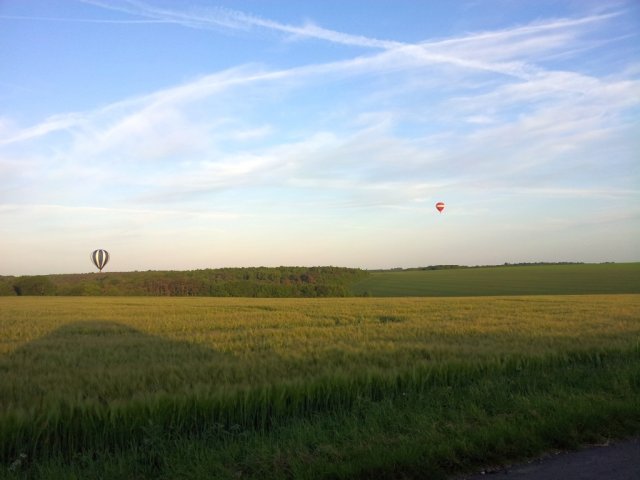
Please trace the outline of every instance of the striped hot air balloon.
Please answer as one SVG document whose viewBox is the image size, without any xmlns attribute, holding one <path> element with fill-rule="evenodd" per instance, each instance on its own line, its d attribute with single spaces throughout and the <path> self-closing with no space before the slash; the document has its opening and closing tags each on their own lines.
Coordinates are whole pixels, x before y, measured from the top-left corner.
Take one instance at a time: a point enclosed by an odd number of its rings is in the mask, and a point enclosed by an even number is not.
<svg viewBox="0 0 640 480">
<path fill-rule="evenodd" d="M 437 202 L 435 206 L 437 210 L 441 213 L 442 213 L 443 209 L 444 211 L 445 206 L 444 202 Z"/>
<path fill-rule="evenodd" d="M 109 260 L 109 253 L 105 250 L 100 249 L 93 251 L 91 255 L 91 259 L 93 263 L 101 272 L 102 270 Z"/>
</svg>

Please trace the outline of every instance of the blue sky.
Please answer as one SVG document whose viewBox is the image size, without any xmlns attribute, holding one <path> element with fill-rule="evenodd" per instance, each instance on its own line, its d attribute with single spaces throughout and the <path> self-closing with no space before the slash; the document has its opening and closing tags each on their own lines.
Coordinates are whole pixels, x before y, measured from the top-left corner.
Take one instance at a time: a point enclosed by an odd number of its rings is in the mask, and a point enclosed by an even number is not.
<svg viewBox="0 0 640 480">
<path fill-rule="evenodd" d="M 111 271 L 211 268 L 226 266 L 333 265 L 374 268 L 452 263 L 473 265 L 528 261 L 640 261 L 640 4 L 636 1 L 395 0 L 249 1 L 6 0 L 0 8 L 0 275 L 90 272 L 89 252 L 98 247 L 111 251 Z M 433 206 L 440 200 L 448 205 L 441 215 Z"/>
</svg>

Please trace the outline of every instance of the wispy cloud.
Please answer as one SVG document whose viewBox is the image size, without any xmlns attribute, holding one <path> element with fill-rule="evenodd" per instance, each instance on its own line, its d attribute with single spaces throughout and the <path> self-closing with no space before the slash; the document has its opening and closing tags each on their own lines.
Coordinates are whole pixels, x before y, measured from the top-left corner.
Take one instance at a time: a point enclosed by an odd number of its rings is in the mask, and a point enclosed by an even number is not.
<svg viewBox="0 0 640 480">
<path fill-rule="evenodd" d="M 248 71 L 246 67 L 209 75 L 182 85 L 109 105 L 98 113 L 103 113 L 129 106 L 144 105 L 147 112 L 167 103 L 196 101 L 233 86 L 264 81 L 277 81 L 298 77 L 308 77 L 334 73 L 363 74 L 388 70 L 413 68 L 431 65 L 449 65 L 462 68 L 503 74 L 527 81 L 524 85 L 540 84 L 539 78 L 547 78 L 554 88 L 563 88 L 557 77 L 563 72 L 551 73 L 534 64 L 515 59 L 567 47 L 567 42 L 574 39 L 582 28 L 617 17 L 622 12 L 615 12 L 570 19 L 556 19 L 499 31 L 471 34 L 460 37 L 415 44 L 383 40 L 347 34 L 313 25 L 293 26 L 224 8 L 212 8 L 186 12 L 159 8 L 137 1 L 105 2 L 98 0 L 80 0 L 101 8 L 136 16 L 149 17 L 153 21 L 183 24 L 188 27 L 200 27 L 210 25 L 239 29 L 254 26 L 285 32 L 305 37 L 322 39 L 334 43 L 386 50 L 379 54 L 359 56 L 350 60 L 303 66 L 277 71 Z M 22 141 L 81 124 L 84 120 L 81 113 L 55 115 L 36 126 L 27 128 L 0 139 L 0 144 Z M 572 82 L 570 87 L 575 88 L 576 84 Z M 557 32 L 550 36 L 549 31 Z"/>
<path fill-rule="evenodd" d="M 124 214 L 144 218 L 148 221 L 152 218 L 165 216 L 178 218 L 182 219 L 187 218 L 219 220 L 220 219 L 235 219 L 240 217 L 239 213 L 228 211 L 218 211 L 210 209 L 206 211 L 199 211 L 192 209 L 187 210 L 163 209 L 121 208 L 89 206 L 69 205 L 47 204 L 7 204 L 0 205 L 0 214 L 11 213 L 9 214 L 23 215 L 26 213 L 36 214 L 44 216 L 55 214 L 65 215 L 68 214 L 79 214 L 83 216 L 83 220 L 89 216 L 100 216 L 103 220 L 105 215 L 111 215 L 118 216 Z"/>
<path fill-rule="evenodd" d="M 147 24 L 172 23 L 168 21 L 162 20 L 112 20 L 108 19 L 76 18 L 71 17 L 67 18 L 61 17 L 44 17 L 26 16 L 4 15 L 0 15 L 0 19 L 13 20 L 35 21 L 50 22 L 86 23 L 107 24 Z"/>
<path fill-rule="evenodd" d="M 33 126 L 21 129 L 11 128 L 7 128 L 0 132 L 3 135 L 0 138 L 0 145 L 22 142 L 46 135 L 53 132 L 68 129 L 82 123 L 86 120 L 81 112 L 55 115 L 48 118 L 43 122 Z"/>
<path fill-rule="evenodd" d="M 221 7 L 192 9 L 188 11 L 157 8 L 153 6 L 142 2 L 125 0 L 124 2 L 105 2 L 98 0 L 80 0 L 86 3 L 99 7 L 127 14 L 146 17 L 159 21 L 178 24 L 190 28 L 224 28 L 244 30 L 255 27 L 281 32 L 299 37 L 314 38 L 341 44 L 371 48 L 392 48 L 404 45 L 400 42 L 375 39 L 363 36 L 349 34 L 328 29 L 310 23 L 300 26 L 286 24 L 252 15 L 239 11 Z"/>
<path fill-rule="evenodd" d="M 411 44 L 398 41 L 373 38 L 336 31 L 308 23 L 301 26 L 290 25 L 225 8 L 212 8 L 184 11 L 157 8 L 142 2 L 130 0 L 122 2 L 106 2 L 99 0 L 80 0 L 98 7 L 170 23 L 175 23 L 192 28 L 224 28 L 244 30 L 255 27 L 291 34 L 299 38 L 311 38 L 349 46 L 390 50 L 401 50 L 422 60 L 434 63 L 448 63 L 466 68 L 490 71 L 520 78 L 527 78 L 537 73 L 537 69 L 523 62 L 504 62 L 508 59 L 519 58 L 560 49 L 585 27 L 612 19 L 624 13 L 620 11 L 603 13 L 576 18 L 557 19 L 496 31 L 469 34 L 461 37 Z"/>
</svg>

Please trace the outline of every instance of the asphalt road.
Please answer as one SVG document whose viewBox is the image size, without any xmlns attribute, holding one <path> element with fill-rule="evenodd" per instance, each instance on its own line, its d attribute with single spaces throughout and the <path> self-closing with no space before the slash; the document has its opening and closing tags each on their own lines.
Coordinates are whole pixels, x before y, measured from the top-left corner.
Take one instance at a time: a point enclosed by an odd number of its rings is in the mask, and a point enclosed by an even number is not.
<svg viewBox="0 0 640 480">
<path fill-rule="evenodd" d="M 547 455 L 527 463 L 513 465 L 500 470 L 459 477 L 459 480 L 585 480 L 640 480 L 640 437 L 600 446 L 593 446 L 572 452 L 565 452 Z"/>
</svg>

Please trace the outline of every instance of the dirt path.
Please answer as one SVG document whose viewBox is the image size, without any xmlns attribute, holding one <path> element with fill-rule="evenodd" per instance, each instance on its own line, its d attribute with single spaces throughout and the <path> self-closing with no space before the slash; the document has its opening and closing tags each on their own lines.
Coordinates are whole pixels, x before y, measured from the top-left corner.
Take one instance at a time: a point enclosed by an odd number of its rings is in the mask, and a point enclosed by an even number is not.
<svg viewBox="0 0 640 480">
<path fill-rule="evenodd" d="M 591 480 L 640 480 L 640 437 L 624 441 L 616 442 L 606 445 L 589 447 L 573 452 L 565 452 L 547 455 L 528 463 L 513 465 L 500 470 L 459 477 L 459 480 Z"/>
</svg>

